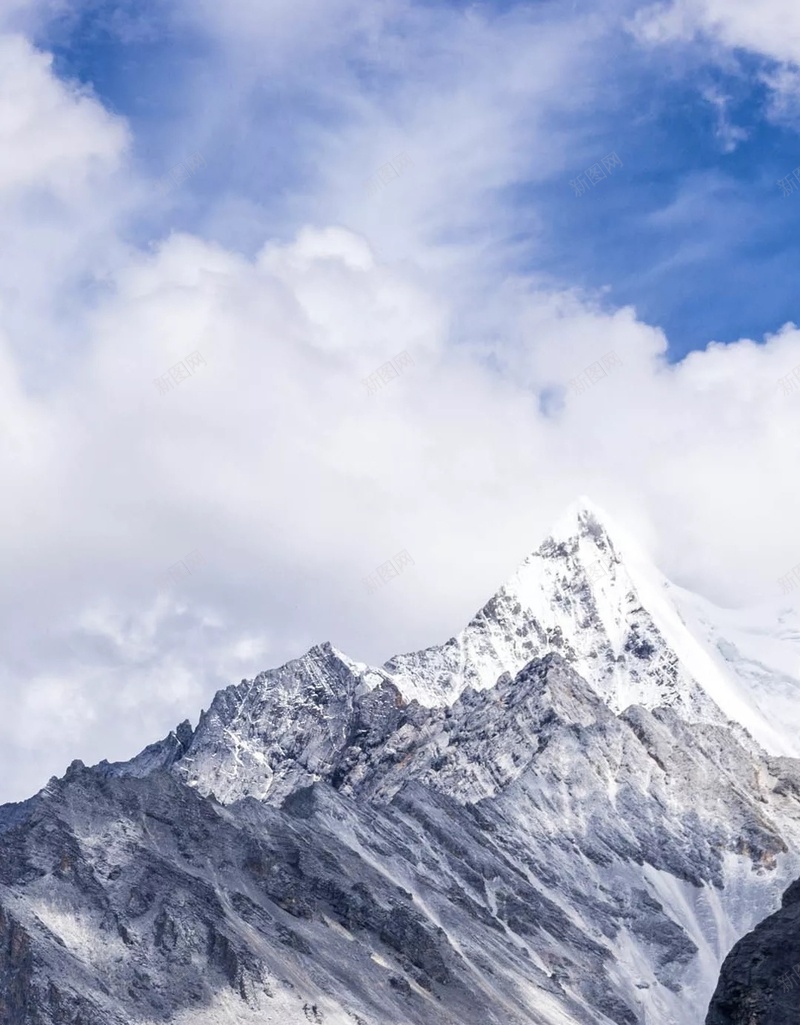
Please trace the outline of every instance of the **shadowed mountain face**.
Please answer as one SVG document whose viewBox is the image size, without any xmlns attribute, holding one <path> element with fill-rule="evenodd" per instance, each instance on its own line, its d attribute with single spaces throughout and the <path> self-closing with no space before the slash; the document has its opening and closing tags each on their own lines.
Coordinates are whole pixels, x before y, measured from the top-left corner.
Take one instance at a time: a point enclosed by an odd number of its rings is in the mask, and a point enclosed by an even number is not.
<svg viewBox="0 0 800 1025">
<path fill-rule="evenodd" d="M 800 879 L 789 887 L 783 896 L 782 907 L 737 943 L 723 964 L 719 982 L 711 1002 L 706 1025 L 794 1025 L 799 1020 L 800 996 Z"/>
<path fill-rule="evenodd" d="M 581 505 L 462 633 L 445 645 L 370 668 L 323 644 L 302 658 L 219 693 L 194 730 L 189 722 L 127 763 L 86 768 L 79 762 L 28 802 L 0 808 L 0 1025 L 108 1025 L 172 1021 L 183 1025 L 316 1022 L 363 1025 L 687 1023 L 702 1021 L 724 957 L 737 940 L 778 906 L 784 886 L 800 871 L 800 763 L 784 754 L 788 740 L 768 726 L 771 695 L 786 686 L 773 651 L 759 661 L 714 652 L 721 625 L 620 544 L 592 510 Z M 745 729 L 750 714 L 762 742 L 775 741 L 768 754 Z M 795 642 L 776 631 L 775 649 Z"/>
</svg>

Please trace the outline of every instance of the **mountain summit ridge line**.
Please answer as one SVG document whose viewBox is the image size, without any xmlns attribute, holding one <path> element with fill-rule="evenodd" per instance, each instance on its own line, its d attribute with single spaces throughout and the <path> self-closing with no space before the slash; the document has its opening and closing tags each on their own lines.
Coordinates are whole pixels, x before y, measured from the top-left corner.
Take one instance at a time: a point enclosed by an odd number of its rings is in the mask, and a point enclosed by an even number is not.
<svg viewBox="0 0 800 1025">
<path fill-rule="evenodd" d="M 743 614 L 720 609 L 672 583 L 656 569 L 635 541 L 615 527 L 610 516 L 584 496 L 571 503 L 537 550 L 530 554 L 463 630 L 443 644 L 388 659 L 381 667 L 356 661 L 327 641 L 314 646 L 304 655 L 219 692 L 203 715 L 186 748 L 210 725 L 224 700 L 228 717 L 231 702 L 239 705 L 238 718 L 246 717 L 249 702 L 258 702 L 261 690 L 279 680 L 315 680 L 324 688 L 352 673 L 362 691 L 391 682 L 405 699 L 431 708 L 452 703 L 468 686 L 479 691 L 494 685 L 503 672 L 518 673 L 531 658 L 557 650 L 617 713 L 632 705 L 673 707 L 690 722 L 738 723 L 771 755 L 800 757 L 800 717 L 787 685 L 800 692 L 798 681 L 744 656 L 727 659 L 721 652 L 739 651 L 729 637 L 750 639 L 730 617 Z M 800 666 L 800 616 L 790 608 L 797 625 L 797 638 L 774 642 L 785 662 L 793 657 Z M 128 762 L 135 773 L 145 766 L 156 744 Z M 770 708 L 777 701 L 783 729 L 776 727 Z M 689 622 L 704 624 L 694 634 Z M 180 726 L 186 740 L 188 721 Z"/>
<path fill-rule="evenodd" d="M 779 906 L 782 890 L 800 871 L 800 760 L 790 756 L 798 681 L 790 672 L 800 636 L 788 608 L 775 623 L 738 617 L 670 584 L 603 515 L 581 501 L 454 639 L 373 667 L 353 660 L 327 642 L 286 664 L 219 691 L 194 728 L 187 721 L 127 762 L 86 767 L 78 761 L 28 802 L 0 807 L 0 1025 L 155 1025 L 255 1025 L 265 1020 L 288 1025 L 577 1025 L 698 1025 L 717 984 L 720 966 L 736 941 Z"/>
</svg>

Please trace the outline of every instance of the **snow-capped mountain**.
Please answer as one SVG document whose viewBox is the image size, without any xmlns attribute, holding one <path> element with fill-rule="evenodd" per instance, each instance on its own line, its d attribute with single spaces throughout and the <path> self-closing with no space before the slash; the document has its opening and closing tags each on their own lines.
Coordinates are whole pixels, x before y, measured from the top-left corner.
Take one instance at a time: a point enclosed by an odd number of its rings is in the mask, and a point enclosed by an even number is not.
<svg viewBox="0 0 800 1025">
<path fill-rule="evenodd" d="M 324 644 L 286 665 L 219 692 L 194 729 L 187 723 L 125 764 L 76 765 L 29 802 L 0 809 L 0 1022 L 87 1023 L 311 1021 L 363 1025 L 537 1022 L 541 1025 L 686 1025 L 703 1022 L 721 962 L 734 942 L 779 905 L 781 891 L 800 870 L 800 762 L 795 761 L 798 634 L 788 609 L 773 618 L 724 612 L 668 582 L 601 512 L 582 500 L 459 635 L 442 645 L 371 668 Z"/>
<path fill-rule="evenodd" d="M 583 498 L 567 511 L 550 535 L 460 634 L 444 645 L 393 659 L 384 667 L 404 694 L 426 704 L 448 703 L 467 686 L 479 689 L 492 685 L 501 671 L 518 671 L 531 657 L 558 649 L 616 712 L 636 703 L 648 708 L 668 706 L 691 721 L 720 721 L 720 714 L 743 725 L 769 752 L 800 756 L 800 618 L 791 606 L 774 619 L 773 610 L 737 614 L 721 610 L 669 582 L 646 557 L 636 543 L 611 524 L 607 515 Z"/>
<path fill-rule="evenodd" d="M 532 659 L 557 651 L 616 714 L 633 705 L 670 708 L 688 722 L 714 724 L 738 723 L 771 755 L 800 756 L 800 622 L 791 607 L 781 611 L 769 633 L 764 609 L 753 613 L 749 630 L 745 614 L 721 610 L 669 582 L 598 508 L 583 498 L 569 509 L 546 540 L 457 636 L 440 646 L 393 658 L 380 668 L 357 662 L 325 643 L 295 661 L 220 692 L 202 718 L 179 768 L 189 782 L 227 802 L 243 796 L 266 797 L 272 785 L 274 768 L 285 773 L 285 748 L 300 738 L 310 781 L 347 743 L 355 700 L 387 682 L 394 685 L 403 699 L 428 707 L 448 706 L 468 688 L 480 691 L 494 686 L 503 673 L 516 674 Z M 147 766 L 153 752 L 145 752 L 134 764 Z M 319 719 L 319 700 L 325 701 L 325 720 Z M 798 674 L 792 677 L 787 669 L 796 663 Z"/>
</svg>

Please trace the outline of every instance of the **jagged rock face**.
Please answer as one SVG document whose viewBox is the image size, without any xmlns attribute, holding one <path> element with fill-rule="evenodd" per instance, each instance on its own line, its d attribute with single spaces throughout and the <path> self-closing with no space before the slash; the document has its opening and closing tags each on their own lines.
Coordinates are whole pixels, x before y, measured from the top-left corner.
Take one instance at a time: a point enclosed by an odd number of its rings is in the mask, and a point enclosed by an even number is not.
<svg viewBox="0 0 800 1025">
<path fill-rule="evenodd" d="M 100 1025 L 168 1020 L 180 1023 L 323 1022 L 333 1025 L 442 1025 L 468 1022 L 684 1025 L 701 1021 L 726 951 L 778 904 L 783 888 L 800 870 L 800 762 L 786 755 L 792 745 L 768 727 L 772 651 L 740 669 L 730 646 L 714 661 L 721 633 L 711 614 L 626 553 L 592 509 L 581 505 L 453 642 L 373 668 L 353 661 L 325 643 L 296 661 L 220 692 L 193 730 L 188 722 L 128 763 L 86 769 L 80 762 L 28 803 L 0 809 L 0 1023 Z M 765 754 L 741 723 L 775 744 Z M 783 652 L 795 642 L 789 629 L 774 641 Z"/>
<path fill-rule="evenodd" d="M 325 644 L 298 661 L 217 693 L 208 712 L 203 714 L 191 740 L 184 734 L 185 746 L 178 754 L 174 735 L 140 755 L 124 772 L 148 773 L 153 765 L 172 767 L 194 786 L 226 803 L 249 796 L 278 802 L 298 785 L 329 776 L 335 782 L 358 750 L 370 750 L 414 716 L 397 689 L 378 671 L 356 665 Z M 415 706 L 417 714 L 424 715 L 424 710 Z"/>
<path fill-rule="evenodd" d="M 142 764 L 87 769 L 78 764 L 33 800 L 0 816 L 1 907 L 12 928 L 22 995 L 36 1010 L 30 1020 L 49 1025 L 78 1016 L 87 1025 L 158 1020 L 245 1022 L 258 1013 L 283 1021 L 396 1023 L 571 1021 L 635 1025 L 645 1014 L 687 1023 L 714 986 L 705 964 L 718 964 L 731 941 L 754 923 L 797 865 L 786 852 L 800 833 L 800 806 L 783 783 L 800 769 L 792 760 L 758 762 L 725 726 L 690 727 L 671 710 L 634 707 L 617 717 L 560 655 L 552 654 L 482 692 L 467 691 L 448 709 L 405 702 L 390 682 L 367 690 L 349 677 L 344 700 L 320 687 L 316 706 L 297 703 L 304 730 L 313 706 L 324 723 L 338 699 L 343 720 L 319 742 L 284 750 L 265 800 L 244 797 L 224 807 L 187 784 L 174 738 L 164 746 L 169 764 L 142 774 Z M 152 747 L 147 764 L 161 765 Z"/>
<path fill-rule="evenodd" d="M 713 996 L 705 1025 L 796 1025 L 800 1005 L 800 880 L 796 880 L 787 890 L 783 897 L 781 909 L 769 917 L 737 943 L 723 964 L 718 986 Z"/>
<path fill-rule="evenodd" d="M 20 1022 L 28 1020 L 33 1007 L 31 946 L 28 936 L 20 924 L 0 906 L 0 1022 Z"/>
<path fill-rule="evenodd" d="M 370 1021 L 385 1013 L 407 1021 L 424 1021 L 428 1002 L 445 991 L 450 1011 L 436 1021 L 475 1007 L 494 1023 L 485 1000 L 469 986 L 469 968 L 444 934 L 416 905 L 408 892 L 337 836 L 342 821 L 366 835 L 373 829 L 369 816 L 339 800 L 332 790 L 320 795 L 297 793 L 286 811 L 249 803 L 229 811 L 213 804 L 165 773 L 118 779 L 84 768 L 27 804 L 14 823 L 3 821 L 2 845 L 17 850 L 16 865 L 3 886 L 4 974 L 18 981 L 4 992 L 4 1023 L 81 1021 L 85 1024 L 168 1020 L 185 1011 L 196 1022 L 214 1014 L 220 991 L 230 995 L 242 1016 L 252 1009 L 285 1021 L 307 1020 L 304 1005 L 322 1020 L 348 1020 L 348 1003 L 333 1005 L 326 993 L 347 994 L 355 1022 L 358 1010 Z M 406 828 L 387 813 L 387 829 L 402 835 Z M 31 1017 L 19 1016 L 20 1007 L 30 1007 Z"/>
<path fill-rule="evenodd" d="M 604 945 L 590 939 L 557 904 L 540 893 L 494 843 L 487 844 L 483 825 L 471 809 L 411 785 L 385 807 L 361 806 L 321 783 L 295 791 L 280 810 L 249 800 L 227 810 L 213 804 L 167 774 L 116 778 L 84 768 L 29 803 L 14 823 L 3 822 L 2 845 L 17 846 L 17 862 L 3 895 L 3 923 L 17 915 L 7 930 L 8 969 L 20 968 L 18 992 L 8 989 L 4 1021 L 114 1023 L 160 1020 L 218 1021 L 220 991 L 235 1001 L 235 1020 L 246 1020 L 250 1010 L 275 1021 L 456 1022 L 478 1020 L 493 1023 L 530 1021 L 531 995 L 599 1023 L 606 1008 L 617 1022 L 636 1022 L 635 1014 L 616 995 L 607 971 L 613 957 Z M 485 879 L 492 880 L 493 901 L 487 901 Z"/>
</svg>

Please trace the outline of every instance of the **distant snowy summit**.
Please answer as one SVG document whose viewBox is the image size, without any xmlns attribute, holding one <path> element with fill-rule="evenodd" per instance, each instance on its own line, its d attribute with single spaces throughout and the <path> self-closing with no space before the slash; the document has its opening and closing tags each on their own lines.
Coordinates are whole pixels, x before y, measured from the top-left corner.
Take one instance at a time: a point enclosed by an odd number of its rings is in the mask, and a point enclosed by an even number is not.
<svg viewBox="0 0 800 1025">
<path fill-rule="evenodd" d="M 363 738 L 351 738 L 356 707 L 373 691 L 372 702 L 416 703 L 427 708 L 450 706 L 469 688 L 478 692 L 494 687 L 503 675 L 514 677 L 532 660 L 556 653 L 581 676 L 612 711 L 618 714 L 632 706 L 670 708 L 687 722 L 715 725 L 736 724 L 771 755 L 800 756 L 800 622 L 792 609 L 769 624 L 762 609 L 751 613 L 726 611 L 669 582 L 634 541 L 615 526 L 607 514 L 584 497 L 570 506 L 544 541 L 458 635 L 438 646 L 392 658 L 380 668 L 357 662 L 325 642 L 298 659 L 219 692 L 193 732 L 189 723 L 127 764 L 124 771 L 138 775 L 158 766 L 180 762 L 179 772 L 193 785 L 225 802 L 269 793 L 275 771 L 302 749 L 302 762 L 310 770 L 329 765 L 334 750 Z"/>
<path fill-rule="evenodd" d="M 493 685 L 501 671 L 516 672 L 530 659 L 557 650 L 617 713 L 636 703 L 647 708 L 669 706 L 690 721 L 717 722 L 721 718 L 739 723 L 771 754 L 800 755 L 800 618 L 792 608 L 770 623 L 760 608 L 747 612 L 724 610 L 670 582 L 652 563 L 635 541 L 614 525 L 610 517 L 584 497 L 568 508 L 548 537 L 462 631 L 444 645 L 393 658 L 383 667 L 404 694 L 425 704 L 448 703 L 468 685 L 479 690 Z"/>
</svg>

